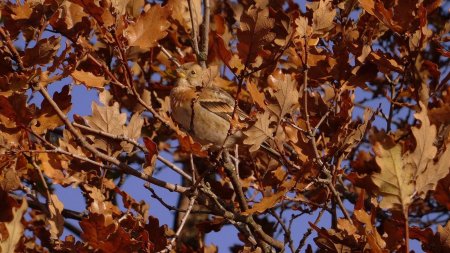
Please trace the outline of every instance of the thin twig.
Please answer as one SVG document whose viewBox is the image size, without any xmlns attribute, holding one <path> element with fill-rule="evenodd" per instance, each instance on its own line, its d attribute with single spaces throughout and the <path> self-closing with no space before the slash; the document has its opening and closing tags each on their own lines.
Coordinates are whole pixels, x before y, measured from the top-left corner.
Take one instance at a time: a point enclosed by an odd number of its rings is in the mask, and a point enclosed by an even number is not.
<svg viewBox="0 0 450 253">
<path fill-rule="evenodd" d="M 125 75 L 125 76 L 128 81 L 128 86 L 135 97 L 139 103 L 140 104 L 145 108 L 152 113 L 153 116 L 165 125 L 170 128 L 176 132 L 180 131 L 174 127 L 169 121 L 160 116 L 158 112 L 151 106 L 146 103 L 140 96 L 133 84 L 133 75 L 127 63 L 128 61 L 126 54 L 127 55 L 120 40 L 119 39 L 116 34 L 113 35 L 114 39 L 118 47 L 118 48 L 120 59 L 127 75 Z"/>
<path fill-rule="evenodd" d="M 324 173 L 328 173 L 326 179 L 318 179 L 318 181 L 323 183 L 329 188 L 336 200 L 338 205 L 343 213 L 346 219 L 349 220 L 350 223 L 353 224 L 353 222 L 342 201 L 339 194 L 332 183 L 331 182 L 331 174 L 327 171 Z"/>
<path fill-rule="evenodd" d="M 321 118 L 320 120 L 314 128 L 313 131 L 313 135 L 316 135 L 318 130 L 319 129 L 321 124 L 323 123 L 330 113 L 331 111 L 331 107 Z"/>
<path fill-rule="evenodd" d="M 64 218 L 71 219 L 79 221 L 83 220 L 82 219 L 87 217 L 87 215 L 81 212 L 76 211 L 68 209 L 63 209 L 61 213 L 62 214 Z M 40 202 L 34 196 L 30 198 L 32 199 L 27 199 L 27 201 L 30 207 L 34 209 L 39 210 L 46 214 L 49 212 L 47 205 L 45 205 Z M 24 196 L 19 196 L 11 194 L 9 194 L 9 196 L 17 200 L 22 200 Z"/>
<path fill-rule="evenodd" d="M 146 147 L 140 144 L 136 141 L 126 136 L 122 135 L 116 135 L 105 132 L 101 130 L 91 128 L 87 126 L 82 125 L 78 123 L 74 122 L 73 124 L 74 126 L 83 130 L 98 134 L 112 139 L 123 141 L 125 141 L 133 145 L 143 151 L 147 151 Z M 171 162 L 160 155 L 158 153 L 157 158 L 157 159 L 163 163 L 168 167 L 185 178 L 186 179 L 190 181 L 192 181 L 192 179 L 190 175 L 189 175 L 180 168 Z"/>
<path fill-rule="evenodd" d="M 237 143 L 235 146 L 234 156 L 235 154 L 235 160 L 234 158 L 235 164 L 235 169 L 238 176 L 239 174 L 239 161 L 240 163 L 239 158 L 239 146 Z"/>
<path fill-rule="evenodd" d="M 223 165 L 228 175 L 229 176 L 235 192 L 236 192 L 237 197 L 241 211 L 244 212 L 248 209 L 248 205 L 238 176 L 232 162 L 231 163 L 230 156 L 228 150 L 224 150 L 223 154 L 224 156 L 224 163 Z"/>
<path fill-rule="evenodd" d="M 313 230 L 312 227 L 309 227 L 303 236 L 299 243 L 299 245 L 296 250 L 295 253 L 299 253 L 305 244 L 305 243 L 307 239 L 312 233 Z M 314 222 L 314 226 L 315 224 L 316 226 L 322 217 L 325 211 L 325 209 L 323 209 L 319 212 L 318 216 Z"/>
<path fill-rule="evenodd" d="M 248 225 L 251 231 L 256 234 L 256 238 L 261 246 L 265 249 L 264 244 L 266 243 L 275 248 L 279 250 L 284 249 L 284 245 L 282 242 L 275 239 L 265 233 L 260 225 L 256 223 L 252 216 L 245 215 L 241 215 L 233 212 L 231 212 L 225 209 L 223 202 L 216 194 L 212 192 L 210 188 L 206 187 L 201 187 L 200 191 L 209 197 L 216 204 L 211 206 L 211 201 L 207 201 L 201 198 L 202 203 L 208 206 L 214 213 L 219 215 L 223 217 L 228 220 L 231 220 L 244 223 Z"/>
<path fill-rule="evenodd" d="M 194 17 L 194 6 L 192 4 L 192 0 L 187 0 L 188 4 L 189 11 L 191 23 L 192 32 L 191 35 L 193 44 L 193 48 L 196 55 L 196 56 L 200 58 L 199 56 L 200 54 L 198 40 L 197 26 L 198 27 L 197 21 L 197 17 Z M 197 12 L 195 13 L 196 15 L 197 13 Z"/>
<path fill-rule="evenodd" d="M 304 77 L 303 90 L 305 119 L 307 127 L 307 130 L 315 156 L 315 161 L 322 169 L 322 173 L 326 174 L 326 180 L 317 180 L 322 183 L 328 186 L 341 209 L 345 216 L 351 224 L 354 224 L 343 204 L 338 193 L 331 182 L 332 176 L 329 169 L 322 160 L 317 147 L 316 138 L 316 128 L 314 132 L 310 122 L 308 106 L 308 72 L 309 68 L 308 63 L 308 48 L 307 39 L 305 35 L 305 48 L 304 46 L 305 53 L 304 72 L 303 70 Z"/>
<path fill-rule="evenodd" d="M 21 150 L 18 152 L 27 153 L 55 153 L 63 155 L 66 155 L 73 158 L 77 159 L 81 161 L 87 162 L 95 166 L 97 166 L 101 168 L 112 169 L 113 167 L 109 165 L 106 165 L 102 163 L 94 161 L 86 157 L 74 154 L 67 151 L 61 149 L 57 147 L 53 148 L 55 149 L 49 150 Z"/>
<path fill-rule="evenodd" d="M 66 221 L 64 221 L 64 228 L 68 229 L 71 232 L 78 237 L 81 237 L 82 232 L 79 228 L 72 224 Z"/>
<path fill-rule="evenodd" d="M 31 159 L 31 163 L 34 168 L 38 171 L 38 174 L 45 191 L 46 197 L 46 203 L 49 208 L 51 204 L 53 206 L 54 210 L 58 210 L 53 200 L 52 199 L 50 191 L 44 176 L 42 172 L 42 168 L 38 165 L 37 165 L 35 160 L 33 156 Z M 50 207 L 49 210 L 48 215 L 50 219 L 54 219 L 55 217 L 55 213 L 51 211 Z M 53 234 L 52 237 L 53 239 Z"/>
<path fill-rule="evenodd" d="M 193 154 L 191 153 L 189 154 L 190 158 L 190 162 L 192 173 L 192 181 L 193 185 L 196 185 L 196 179 L 197 173 L 196 168 L 194 162 Z"/>
<path fill-rule="evenodd" d="M 224 161 L 223 165 L 229 176 L 238 200 L 241 211 L 244 212 L 248 210 L 248 205 L 238 176 L 232 162 L 231 161 L 229 155 L 228 150 L 224 150 L 223 154 Z M 256 239 L 261 239 L 263 240 L 258 242 L 261 246 L 264 251 L 269 251 L 266 243 L 278 249 L 284 249 L 284 244 L 268 235 L 263 231 L 260 225 L 256 223 L 252 216 L 247 216 L 246 222 L 250 227 L 252 232 L 253 230 L 258 235 Z"/>
<path fill-rule="evenodd" d="M 87 53 L 87 58 L 88 58 L 92 61 L 98 66 L 102 68 L 103 70 L 111 80 L 111 83 L 113 83 L 117 85 L 122 88 L 128 88 L 118 80 L 115 75 L 111 72 L 106 64 L 106 63 L 98 61 L 96 58 L 89 53 L 88 55 Z"/>
<path fill-rule="evenodd" d="M 206 61 L 208 56 L 209 42 L 210 19 L 210 0 L 203 0 L 203 20 L 201 40 L 200 57 L 200 64 L 204 69 L 206 66 Z"/>
<path fill-rule="evenodd" d="M 14 45 L 10 38 L 9 33 L 2 28 L 4 27 L 0 27 L 0 35 L 3 40 L 6 41 L 6 44 L 11 53 L 13 57 L 13 59 L 17 64 L 19 72 L 22 72 L 25 68 L 21 59 L 20 55 Z"/>
<path fill-rule="evenodd" d="M 175 244 L 176 241 L 184 227 L 185 224 L 193 208 L 196 198 L 195 194 L 193 197 L 191 197 L 187 210 L 181 221 L 181 222 L 174 236 L 170 241 L 168 245 L 164 250 L 160 251 L 162 253 L 170 252 Z"/>
<path fill-rule="evenodd" d="M 293 252 L 295 251 L 294 246 L 290 229 L 288 228 L 282 219 L 274 210 L 270 210 L 270 213 L 274 216 L 277 221 L 281 226 L 283 230 L 285 233 L 285 243 L 287 240 L 290 250 L 291 248 L 291 252 Z"/>
<path fill-rule="evenodd" d="M 198 193 L 196 189 L 194 189 L 193 194 L 190 198 L 190 201 L 188 207 L 174 236 L 170 241 L 166 248 L 163 250 L 159 252 L 164 253 L 170 252 L 175 244 L 178 237 L 179 237 L 194 206 Z M 193 158 L 192 154 L 191 153 L 190 158 L 192 169 L 192 176 L 193 182 L 195 185 L 195 180 L 196 170 L 194 165 Z"/>
<path fill-rule="evenodd" d="M 284 243 L 280 241 L 275 239 L 264 232 L 261 226 L 262 225 L 257 224 L 255 220 L 254 220 L 252 216 L 249 216 L 245 219 L 251 230 L 254 231 L 257 236 L 257 241 L 259 238 L 263 240 L 263 242 L 259 242 L 259 243 L 264 251 L 269 252 L 271 251 L 266 247 L 269 245 L 277 249 L 278 250 L 284 250 Z M 265 244 L 267 243 L 268 245 Z"/>
<path fill-rule="evenodd" d="M 154 189 L 152 189 L 150 184 L 146 183 L 145 185 L 144 183 L 144 188 L 145 188 L 151 192 L 151 197 L 155 198 L 160 204 L 170 211 L 174 211 L 178 212 L 185 213 L 189 210 L 185 209 L 180 209 L 170 205 L 165 202 L 161 197 L 157 195 Z M 192 210 L 191 213 L 202 214 L 212 214 L 212 212 L 211 211 L 201 210 Z M 215 215 L 218 216 L 220 215 Z"/>
<path fill-rule="evenodd" d="M 171 61 L 175 64 L 177 68 L 181 67 L 181 65 L 176 58 L 172 56 L 168 50 L 160 44 L 158 42 L 157 46 L 168 58 Z"/>
<path fill-rule="evenodd" d="M 407 210 L 403 210 L 404 218 L 404 223 L 405 241 L 405 252 L 410 252 L 409 249 L 410 248 L 409 243 L 410 236 L 409 229 L 409 224 L 408 211 L 408 207 Z"/>
<path fill-rule="evenodd" d="M 386 132 L 388 132 L 389 133 L 391 131 L 393 115 L 394 114 L 395 102 L 394 104 L 395 94 L 395 85 L 391 82 L 390 81 L 391 95 L 391 99 L 392 97 L 390 104 L 388 117 L 387 122 Z M 386 74 L 385 76 L 387 76 Z M 390 80 L 389 78 L 388 80 Z"/>
</svg>

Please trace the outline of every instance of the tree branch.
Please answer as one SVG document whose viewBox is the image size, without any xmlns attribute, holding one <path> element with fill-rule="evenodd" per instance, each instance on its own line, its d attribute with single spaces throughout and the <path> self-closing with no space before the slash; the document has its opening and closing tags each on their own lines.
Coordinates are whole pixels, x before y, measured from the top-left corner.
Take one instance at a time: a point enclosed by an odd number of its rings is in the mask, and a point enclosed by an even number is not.
<svg viewBox="0 0 450 253">
<path fill-rule="evenodd" d="M 22 72 L 25 68 L 21 59 L 20 55 L 14 45 L 10 38 L 9 33 L 2 28 L 4 27 L 0 27 L 0 36 L 6 43 L 6 44 L 12 55 L 13 59 L 17 64 L 19 72 Z"/>
<path fill-rule="evenodd" d="M 285 234 L 284 236 L 285 240 L 285 243 L 288 242 L 289 247 L 291 251 L 291 252 L 295 252 L 294 246 L 290 229 L 288 228 L 282 219 L 274 210 L 270 210 L 270 213 L 274 216 L 277 221 L 281 226 Z"/>
<path fill-rule="evenodd" d="M 231 163 L 230 156 L 228 150 L 224 150 L 223 155 L 224 161 L 223 165 L 228 175 L 229 176 L 238 200 L 240 207 L 241 211 L 244 212 L 248 210 L 248 206 L 244 192 L 243 192 L 241 184 L 239 178 L 235 169 L 232 162 Z"/>
<path fill-rule="evenodd" d="M 209 41 L 210 20 L 210 0 L 203 0 L 203 18 L 202 31 L 201 38 L 200 59 L 200 64 L 204 69 L 206 66 L 206 61 L 208 57 Z"/>
<path fill-rule="evenodd" d="M 143 180 L 154 184 L 167 189 L 170 191 L 185 192 L 188 188 L 174 184 L 168 183 L 145 174 L 141 172 L 135 170 L 129 166 L 121 162 L 115 158 L 107 155 L 99 151 L 87 141 L 83 135 L 74 127 L 66 115 L 61 110 L 56 103 L 49 94 L 47 90 L 40 83 L 36 85 L 39 91 L 50 104 L 57 113 L 59 117 L 65 124 L 67 128 L 74 136 L 77 142 L 78 142 L 85 148 L 95 156 L 116 166 L 122 171 L 126 173 L 134 176 Z"/>
<path fill-rule="evenodd" d="M 73 124 L 74 126 L 83 130 L 91 132 L 112 139 L 121 141 L 125 141 L 133 145 L 143 151 L 147 151 L 146 147 L 140 144 L 136 141 L 123 135 L 116 135 L 112 134 L 99 130 L 91 128 L 87 126 L 82 125 L 78 123 L 74 122 Z M 157 158 L 157 159 L 166 165 L 166 166 L 182 176 L 189 181 L 192 181 L 192 177 L 185 172 L 180 168 L 171 162 L 160 155 L 158 153 Z"/>
<path fill-rule="evenodd" d="M 190 17 L 192 32 L 191 31 L 191 36 L 193 44 L 193 48 L 196 55 L 199 59 L 200 53 L 199 48 L 198 37 L 197 28 L 198 26 L 197 21 L 197 17 L 194 17 L 194 8 L 192 4 L 192 0 L 187 0 Z"/>
<path fill-rule="evenodd" d="M 308 106 L 308 72 L 309 68 L 308 63 L 308 47 L 307 38 L 305 35 L 305 44 L 304 48 L 305 52 L 305 58 L 303 74 L 304 74 L 303 85 L 304 107 L 306 126 L 307 124 L 307 130 L 315 156 L 315 161 L 322 169 L 322 173 L 326 174 L 326 180 L 317 180 L 320 182 L 326 184 L 331 191 L 333 195 L 345 216 L 351 224 L 354 224 L 352 220 L 344 206 L 340 197 L 331 181 L 331 173 L 329 169 L 322 160 L 321 156 L 318 150 L 315 136 L 317 132 L 316 133 L 317 128 L 313 129 L 310 122 Z"/>
</svg>

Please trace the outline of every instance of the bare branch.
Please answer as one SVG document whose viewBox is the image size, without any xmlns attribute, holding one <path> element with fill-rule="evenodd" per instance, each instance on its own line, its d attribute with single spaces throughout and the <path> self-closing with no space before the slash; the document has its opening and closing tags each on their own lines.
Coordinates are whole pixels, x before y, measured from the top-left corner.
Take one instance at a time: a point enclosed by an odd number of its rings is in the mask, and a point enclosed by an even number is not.
<svg viewBox="0 0 450 253">
<path fill-rule="evenodd" d="M 187 0 L 188 4 L 189 11 L 190 17 L 192 33 L 191 31 L 191 37 L 193 44 L 193 49 L 198 58 L 200 54 L 199 48 L 198 37 L 197 27 L 198 29 L 197 18 L 195 15 L 198 13 L 196 12 L 194 15 L 194 11 L 196 11 L 198 10 L 194 10 L 194 7 L 192 3 L 192 0 Z"/>
<path fill-rule="evenodd" d="M 190 198 L 190 201 L 187 210 L 184 215 L 178 228 L 174 236 L 171 240 L 166 248 L 162 252 L 167 253 L 165 252 L 170 252 L 175 244 L 177 239 L 180 235 L 185 225 L 194 206 L 198 193 L 196 189 L 194 189 L 193 194 Z M 193 162 L 193 158 L 192 154 L 190 154 L 190 158 L 192 169 L 192 176 L 193 182 L 195 185 L 195 178 L 196 170 Z"/>
<path fill-rule="evenodd" d="M 274 216 L 277 221 L 281 226 L 285 234 L 284 236 L 285 238 L 285 243 L 287 240 L 290 250 L 291 248 L 291 252 L 295 252 L 294 246 L 290 229 L 288 228 L 282 219 L 274 210 L 270 210 L 270 213 Z"/>
<path fill-rule="evenodd" d="M 248 205 L 244 194 L 242 188 L 239 178 L 233 164 L 230 159 L 230 154 L 229 156 L 228 150 L 224 150 L 223 154 L 224 162 L 224 167 L 228 175 L 229 176 L 235 192 L 236 192 L 241 211 L 245 211 L 248 210 Z"/>
<path fill-rule="evenodd" d="M 305 243 L 307 239 L 312 233 L 313 230 L 310 226 L 303 236 L 299 243 L 299 245 L 296 250 L 295 253 L 299 253 L 305 244 Z M 325 211 L 325 209 L 323 209 L 319 212 L 318 216 L 314 222 L 314 226 L 315 224 L 316 226 L 321 219 Z"/>
<path fill-rule="evenodd" d="M 2 28 L 4 27 L 0 27 L 0 36 L 6 43 L 6 44 L 12 55 L 13 59 L 17 64 L 19 72 L 22 72 L 25 68 L 22 61 L 21 57 L 10 38 L 9 33 Z"/>
<path fill-rule="evenodd" d="M 115 135 L 99 130 L 88 127 L 75 122 L 74 121 L 73 125 L 80 129 L 94 133 L 113 139 L 123 141 L 130 143 L 136 147 L 143 151 L 147 151 L 146 147 L 140 144 L 136 141 L 125 136 L 121 135 Z M 162 162 L 168 167 L 185 178 L 186 179 L 190 181 L 192 181 L 192 179 L 190 175 L 189 175 L 180 168 L 171 162 L 160 155 L 158 153 L 157 158 L 157 159 Z"/>
<path fill-rule="evenodd" d="M 160 48 L 160 49 L 169 59 L 171 61 L 175 64 L 177 68 L 181 67 L 181 65 L 176 58 L 171 55 L 170 52 L 168 52 L 166 48 L 165 48 L 160 44 L 158 43 L 157 47 Z"/>
<path fill-rule="evenodd" d="M 208 57 L 209 41 L 210 20 L 210 0 L 203 0 L 203 16 L 202 33 L 201 38 L 200 59 L 200 63 L 202 67 L 206 67 L 206 61 Z"/>
</svg>

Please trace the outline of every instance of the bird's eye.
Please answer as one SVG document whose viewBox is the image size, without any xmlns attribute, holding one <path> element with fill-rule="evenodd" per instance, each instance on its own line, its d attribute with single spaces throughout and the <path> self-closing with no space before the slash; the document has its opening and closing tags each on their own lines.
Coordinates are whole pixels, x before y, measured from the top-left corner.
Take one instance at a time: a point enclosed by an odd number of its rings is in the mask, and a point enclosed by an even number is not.
<svg viewBox="0 0 450 253">
<path fill-rule="evenodd" d="M 191 73 L 191 75 L 195 75 L 196 73 L 197 72 L 193 70 L 189 73 Z"/>
</svg>

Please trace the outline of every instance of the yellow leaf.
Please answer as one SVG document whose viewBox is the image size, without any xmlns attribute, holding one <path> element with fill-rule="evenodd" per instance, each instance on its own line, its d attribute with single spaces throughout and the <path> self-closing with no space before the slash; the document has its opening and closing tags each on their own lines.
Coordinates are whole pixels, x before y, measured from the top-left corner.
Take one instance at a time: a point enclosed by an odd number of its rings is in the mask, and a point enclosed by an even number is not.
<svg viewBox="0 0 450 253">
<path fill-rule="evenodd" d="M 401 152 L 402 148 L 400 144 L 388 149 L 386 149 L 379 143 L 375 143 L 374 148 L 377 156 L 376 161 L 382 171 L 372 175 L 372 180 L 378 187 L 380 193 L 383 198 L 380 204 L 380 207 L 389 209 L 401 207 L 402 212 L 406 214 L 414 193 L 413 175 L 413 170 L 408 166 L 404 166 L 403 158 Z"/>
</svg>

